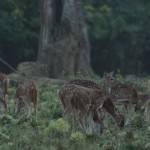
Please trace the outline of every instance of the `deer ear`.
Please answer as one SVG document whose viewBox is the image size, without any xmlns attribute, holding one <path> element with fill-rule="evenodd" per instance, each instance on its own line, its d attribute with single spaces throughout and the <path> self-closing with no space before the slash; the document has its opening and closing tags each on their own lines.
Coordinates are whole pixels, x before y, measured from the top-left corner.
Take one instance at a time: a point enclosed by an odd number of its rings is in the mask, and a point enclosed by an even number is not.
<svg viewBox="0 0 150 150">
<path fill-rule="evenodd" d="M 104 79 L 107 75 L 107 72 L 105 71 L 103 75 Z"/>
<path fill-rule="evenodd" d="M 114 72 L 115 71 L 113 71 L 108 74 L 111 76 L 113 76 Z"/>
</svg>

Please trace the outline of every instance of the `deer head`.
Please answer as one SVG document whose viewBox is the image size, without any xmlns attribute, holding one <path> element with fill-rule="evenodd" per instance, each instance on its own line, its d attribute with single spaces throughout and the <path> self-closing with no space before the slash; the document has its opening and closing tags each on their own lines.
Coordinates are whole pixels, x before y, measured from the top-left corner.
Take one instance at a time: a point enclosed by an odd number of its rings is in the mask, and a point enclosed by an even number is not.
<svg viewBox="0 0 150 150">
<path fill-rule="evenodd" d="M 115 107 L 113 103 L 109 97 L 107 98 L 106 99 L 100 107 L 102 107 L 112 116 L 115 121 L 116 125 L 120 128 L 122 128 L 123 127 L 125 122 L 124 123 L 124 118 Z"/>
<path fill-rule="evenodd" d="M 103 96 L 105 96 L 109 94 L 110 94 L 112 86 L 114 86 L 117 81 L 115 80 L 113 76 L 113 72 L 107 73 L 106 71 L 103 76 L 103 80 L 101 89 L 102 89 Z"/>
</svg>

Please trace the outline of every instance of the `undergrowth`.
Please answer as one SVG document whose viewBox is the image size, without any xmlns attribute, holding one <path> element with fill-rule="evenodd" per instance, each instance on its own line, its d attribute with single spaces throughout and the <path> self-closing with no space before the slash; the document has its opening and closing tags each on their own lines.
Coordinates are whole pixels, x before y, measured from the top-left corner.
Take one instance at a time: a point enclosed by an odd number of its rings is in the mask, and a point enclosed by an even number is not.
<svg viewBox="0 0 150 150">
<path fill-rule="evenodd" d="M 78 127 L 73 126 L 72 121 L 73 120 L 65 121 L 62 118 L 62 113 L 63 109 L 61 103 L 58 98 L 57 94 L 61 86 L 53 83 L 49 81 L 42 81 L 38 82 L 40 92 L 39 93 L 38 115 L 36 120 L 33 116 L 27 119 L 27 110 L 25 107 L 22 112 L 18 114 L 14 114 L 14 101 L 13 96 L 15 91 L 15 87 L 10 87 L 8 92 L 9 94 L 8 98 L 9 112 L 0 112 L 0 149 L 7 150 L 11 149 L 16 150 L 48 150 L 46 149 L 55 150 L 95 150 L 99 149 L 104 150 L 134 150 L 132 149 L 141 150 L 149 150 L 150 148 L 149 137 L 150 139 L 150 122 L 147 121 L 137 113 L 133 113 L 131 116 L 131 119 L 127 125 L 121 130 L 117 128 L 111 118 L 107 120 L 107 125 L 103 133 L 100 137 L 94 136 L 88 136 L 83 133 Z M 141 85 L 142 89 L 146 87 L 147 79 L 149 78 L 144 78 Z M 101 79 L 96 78 L 92 80 L 100 84 Z M 124 83 L 122 76 L 118 75 L 118 79 Z M 140 86 L 138 84 L 137 88 Z"/>
</svg>

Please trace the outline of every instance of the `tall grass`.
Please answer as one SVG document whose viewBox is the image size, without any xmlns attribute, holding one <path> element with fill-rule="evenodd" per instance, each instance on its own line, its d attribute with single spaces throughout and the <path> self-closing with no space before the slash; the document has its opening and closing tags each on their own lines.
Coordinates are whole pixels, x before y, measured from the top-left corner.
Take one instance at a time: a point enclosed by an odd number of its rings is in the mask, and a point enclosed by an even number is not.
<svg viewBox="0 0 150 150">
<path fill-rule="evenodd" d="M 57 93 L 61 86 L 48 81 L 40 81 L 38 83 L 40 91 L 39 95 L 38 114 L 36 121 L 34 115 L 30 118 L 27 119 L 27 110 L 25 107 L 22 112 L 18 114 L 14 114 L 14 108 L 13 95 L 16 87 L 10 87 L 9 90 L 8 102 L 9 106 L 9 112 L 5 113 L 1 111 L 0 114 L 0 149 L 7 150 L 48 150 L 46 149 L 55 150 L 95 150 L 99 149 L 104 150 L 134 150 L 132 149 L 141 150 L 150 150 L 150 144 L 149 140 L 150 134 L 150 122 L 146 121 L 145 118 L 141 117 L 139 114 L 133 113 L 130 122 L 121 130 L 117 128 L 111 118 L 108 119 L 106 128 L 103 133 L 100 137 L 94 136 L 88 136 L 83 133 L 80 129 L 72 124 L 72 118 L 67 122 L 62 119 L 62 113 L 63 109 L 61 103 L 58 98 Z M 143 81 L 140 88 L 144 89 L 148 78 L 142 80 Z M 120 80 L 124 79 L 118 76 Z"/>
</svg>

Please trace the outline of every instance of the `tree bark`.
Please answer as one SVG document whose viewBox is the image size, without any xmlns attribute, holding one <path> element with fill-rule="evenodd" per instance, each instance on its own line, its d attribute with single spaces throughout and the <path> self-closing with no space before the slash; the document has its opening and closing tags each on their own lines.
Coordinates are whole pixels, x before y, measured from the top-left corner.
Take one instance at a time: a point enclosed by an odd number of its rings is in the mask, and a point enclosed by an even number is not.
<svg viewBox="0 0 150 150">
<path fill-rule="evenodd" d="M 83 2 L 82 4 L 81 0 L 78 0 L 77 5 L 77 10 L 79 22 L 80 35 L 81 39 L 80 56 L 80 72 L 81 70 L 83 74 L 90 75 L 90 76 L 94 74 L 93 70 L 92 70 L 91 66 L 90 51 L 91 51 L 90 46 L 88 34 L 87 27 L 84 16 L 83 9 Z"/>
<path fill-rule="evenodd" d="M 84 18 L 83 13 L 81 10 L 80 3 L 77 2 L 77 0 L 39 0 L 40 7 L 41 13 L 41 27 L 39 43 L 38 58 L 38 62 L 43 63 L 48 65 L 49 78 L 50 77 L 58 78 L 62 75 L 67 75 L 71 74 L 74 75 L 78 72 L 82 71 L 82 70 L 87 74 L 91 74 L 92 72 L 90 65 L 90 52 L 89 54 L 90 48 Z"/>
</svg>

